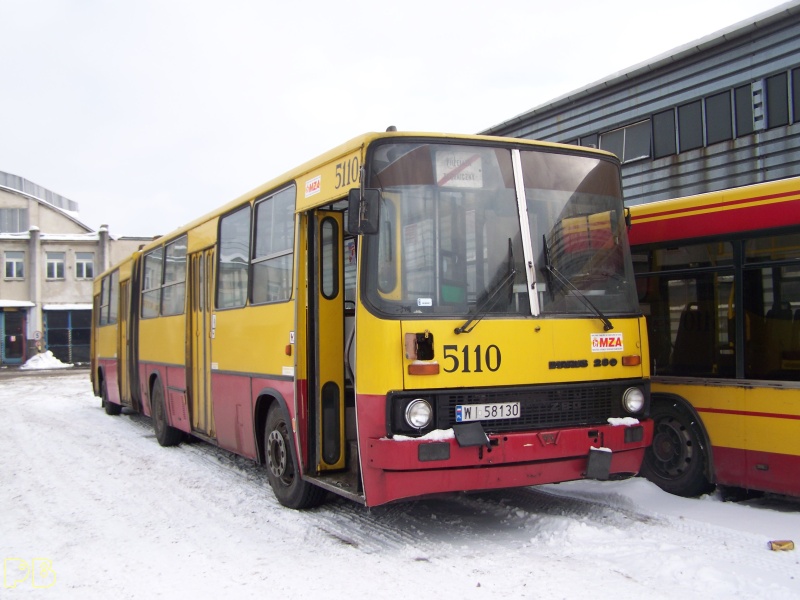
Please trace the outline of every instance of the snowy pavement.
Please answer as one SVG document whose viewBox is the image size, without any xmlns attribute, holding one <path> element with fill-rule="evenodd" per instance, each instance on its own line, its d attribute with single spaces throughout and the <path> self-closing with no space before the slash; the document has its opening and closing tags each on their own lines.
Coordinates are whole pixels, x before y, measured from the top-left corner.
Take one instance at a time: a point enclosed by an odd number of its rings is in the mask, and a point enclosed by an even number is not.
<svg viewBox="0 0 800 600">
<path fill-rule="evenodd" d="M 56 372 L 23 372 L 0 378 L 0 461 L 0 550 L 5 565 L 0 598 L 245 598 L 406 599 L 583 598 L 623 600 L 629 598 L 800 598 L 800 550 L 775 552 L 768 549 L 768 540 L 800 540 L 800 502 L 773 498 L 737 504 L 722 502 L 717 495 L 693 500 L 673 497 L 640 478 L 620 482 L 580 482 L 478 494 L 456 494 L 368 509 L 339 498 L 317 509 L 298 513 L 277 504 L 260 467 L 200 441 L 168 449 L 158 446 L 148 419 L 137 415 L 107 416 L 93 395 L 86 370 L 68 369 Z"/>
</svg>

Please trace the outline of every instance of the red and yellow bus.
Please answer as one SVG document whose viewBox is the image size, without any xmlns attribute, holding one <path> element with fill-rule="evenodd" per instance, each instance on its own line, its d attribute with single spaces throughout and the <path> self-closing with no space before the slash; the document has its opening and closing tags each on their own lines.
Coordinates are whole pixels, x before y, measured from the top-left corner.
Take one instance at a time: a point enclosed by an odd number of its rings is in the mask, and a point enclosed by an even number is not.
<svg viewBox="0 0 800 600">
<path fill-rule="evenodd" d="M 667 491 L 686 496 L 702 494 L 714 485 L 800 496 L 800 338 L 800 177 L 632 207 L 631 241 L 641 305 L 648 320 L 652 381 L 651 415 L 655 426 L 653 445 L 646 455 L 642 473 Z"/>
<path fill-rule="evenodd" d="M 278 501 L 293 508 L 314 506 L 330 491 L 370 506 L 434 493 L 522 486 L 592 477 L 606 479 L 637 473 L 653 430 L 648 418 L 649 380 L 645 322 L 638 308 L 617 159 L 601 151 L 493 137 L 388 132 L 363 135 L 273 180 L 145 247 L 96 279 L 92 361 L 93 388 L 111 415 L 126 407 L 152 417 L 158 442 L 170 446 L 191 435 L 262 463 Z"/>
</svg>

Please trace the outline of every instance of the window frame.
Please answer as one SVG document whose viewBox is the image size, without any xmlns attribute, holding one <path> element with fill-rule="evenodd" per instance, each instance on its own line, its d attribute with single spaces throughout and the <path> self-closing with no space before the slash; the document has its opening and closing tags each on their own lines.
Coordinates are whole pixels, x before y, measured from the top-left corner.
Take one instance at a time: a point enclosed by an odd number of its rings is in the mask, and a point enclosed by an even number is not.
<svg viewBox="0 0 800 600">
<path fill-rule="evenodd" d="M 607 140 L 610 136 L 615 136 L 621 134 L 622 156 L 617 155 L 623 165 L 640 160 L 644 160 L 652 157 L 652 126 L 649 119 L 643 119 L 634 123 L 631 123 L 615 129 L 604 132 L 599 135 L 599 148 L 616 154 L 615 149 L 604 146 L 603 142 L 604 136 Z M 647 154 L 636 153 L 632 156 L 628 156 L 633 149 L 634 143 L 638 138 L 632 135 L 634 131 L 642 132 L 646 132 L 647 138 Z"/>
<path fill-rule="evenodd" d="M 709 145 L 732 140 L 734 135 L 733 120 L 733 112 L 731 94 L 731 90 L 730 89 L 710 95 L 704 98 L 706 144 Z M 718 111 L 722 111 L 724 114 L 717 118 Z"/>
<path fill-rule="evenodd" d="M 677 137 L 676 112 L 674 107 L 666 110 L 655 113 L 651 116 L 653 154 L 654 160 L 677 154 L 678 150 Z"/>
<path fill-rule="evenodd" d="M 140 312 L 141 318 L 146 319 L 158 317 L 160 313 L 161 297 L 161 283 L 163 279 L 164 261 L 164 246 L 159 246 L 144 255 L 142 262 L 141 307 Z M 159 265 L 157 277 L 152 277 L 158 281 L 152 281 L 148 277 L 148 267 L 151 263 Z M 158 262 L 155 261 L 158 254 Z M 153 275 L 155 275 L 155 269 L 153 269 Z M 145 301 L 148 299 L 149 303 Z"/>
<path fill-rule="evenodd" d="M 25 251 L 7 250 L 4 253 L 4 279 L 8 281 L 22 281 L 26 278 L 24 274 L 25 268 Z M 19 257 L 11 257 L 10 254 L 19 254 Z M 9 274 L 9 267 L 12 268 L 13 273 Z"/>
<path fill-rule="evenodd" d="M 45 272 L 46 280 L 51 281 L 60 281 L 65 279 L 66 271 L 66 252 L 62 251 L 45 251 Z"/>
<path fill-rule="evenodd" d="M 160 299 L 160 316 L 172 316 L 185 314 L 188 235 L 184 235 L 164 245 L 161 292 Z"/>
<path fill-rule="evenodd" d="M 752 134 L 755 130 L 753 107 L 752 83 L 734 87 L 734 107 L 735 135 L 737 138 Z"/>
<path fill-rule="evenodd" d="M 216 310 L 224 310 L 242 308 L 247 306 L 249 294 L 250 280 L 250 260 L 252 240 L 252 227 L 253 213 L 252 206 L 249 202 L 232 210 L 219 218 L 217 237 L 214 305 Z M 237 217 L 242 218 L 246 217 L 246 235 L 244 240 L 240 237 L 228 239 L 225 229 L 227 223 L 238 228 L 245 223 L 238 224 L 234 222 Z M 245 262 L 239 266 L 232 260 L 225 261 L 226 246 L 235 245 L 245 243 L 244 248 L 238 248 L 236 255 L 241 255 Z M 228 277 L 234 285 L 227 293 L 223 288 L 223 284 L 228 282 Z M 225 267 L 231 265 L 237 267 L 235 270 Z M 223 292 L 232 295 L 223 297 Z"/>
<path fill-rule="evenodd" d="M 255 201 L 253 213 L 253 240 L 251 246 L 249 284 L 249 300 L 251 304 L 257 305 L 289 301 L 292 297 L 294 274 L 294 262 L 296 186 L 292 184 Z M 286 267 L 288 261 L 289 278 L 279 289 L 278 297 L 271 297 L 270 293 L 265 294 L 263 299 L 256 294 L 260 279 L 260 269 L 269 268 L 271 264 L 281 264 Z M 276 213 L 276 208 L 285 210 L 284 214 Z M 274 245 L 277 240 L 281 246 Z"/>
<path fill-rule="evenodd" d="M 789 84 L 787 72 L 780 72 L 764 79 L 764 87 L 766 94 L 765 108 L 766 114 L 766 125 L 767 129 L 772 129 L 789 125 L 790 121 L 789 100 Z"/>
<path fill-rule="evenodd" d="M 78 280 L 94 280 L 94 252 L 81 252 L 75 251 L 75 278 Z"/>
<path fill-rule="evenodd" d="M 103 278 L 101 282 L 101 288 L 97 322 L 99 326 L 111 325 L 116 324 L 118 320 L 119 288 L 119 269 L 117 269 Z"/>
<path fill-rule="evenodd" d="M 29 231 L 28 209 L 24 207 L 0 207 L 0 232 L 5 233 L 24 233 Z"/>
<path fill-rule="evenodd" d="M 703 99 L 699 99 L 683 104 L 677 107 L 678 152 L 680 153 L 703 148 L 705 144 L 704 136 L 703 111 Z"/>
</svg>

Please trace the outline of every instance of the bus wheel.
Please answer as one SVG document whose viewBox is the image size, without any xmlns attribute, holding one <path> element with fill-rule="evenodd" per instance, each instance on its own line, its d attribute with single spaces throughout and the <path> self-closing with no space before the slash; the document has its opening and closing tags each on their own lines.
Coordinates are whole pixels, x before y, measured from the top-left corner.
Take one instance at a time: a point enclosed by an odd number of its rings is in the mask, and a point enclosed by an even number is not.
<svg viewBox="0 0 800 600">
<path fill-rule="evenodd" d="M 168 425 L 163 390 L 160 381 L 157 380 L 153 386 L 151 398 L 151 407 L 152 417 L 156 438 L 159 444 L 165 447 L 177 445 L 183 440 L 183 432 Z"/>
<path fill-rule="evenodd" d="M 297 509 L 305 509 L 320 505 L 325 500 L 326 492 L 321 488 L 305 481 L 301 477 L 297 467 L 298 463 L 290 434 L 290 429 L 285 411 L 275 402 L 269 409 L 266 421 L 264 438 L 267 469 L 267 476 L 276 498 L 281 504 L 287 507 Z"/>
<path fill-rule="evenodd" d="M 102 400 L 102 405 L 107 415 L 116 416 L 121 414 L 122 408 L 120 405 L 109 401 L 108 398 L 107 388 L 107 384 L 105 379 L 103 379 L 101 388 Z"/>
<path fill-rule="evenodd" d="M 651 416 L 654 422 L 654 436 L 652 446 L 647 449 L 640 473 L 667 492 L 686 497 L 697 496 L 711 491 L 714 487 L 705 475 L 705 466 L 707 458 L 700 426 L 688 411 L 678 404 L 663 402 L 656 402 L 652 405 Z"/>
</svg>

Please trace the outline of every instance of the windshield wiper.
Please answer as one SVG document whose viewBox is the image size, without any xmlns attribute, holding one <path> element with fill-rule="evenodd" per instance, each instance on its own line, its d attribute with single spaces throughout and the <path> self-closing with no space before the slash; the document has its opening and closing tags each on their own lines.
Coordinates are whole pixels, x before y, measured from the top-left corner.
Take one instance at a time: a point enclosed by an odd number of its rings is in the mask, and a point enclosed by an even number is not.
<svg viewBox="0 0 800 600">
<path fill-rule="evenodd" d="M 514 263 L 511 238 L 508 239 L 509 248 L 508 269 L 507 274 L 490 289 L 485 297 L 476 307 L 474 315 L 463 324 L 454 330 L 455 334 L 470 333 L 478 323 L 496 303 L 498 295 L 509 283 L 513 282 L 516 275 L 516 270 L 514 267 Z"/>
<path fill-rule="evenodd" d="M 580 290 L 551 263 L 546 235 L 542 234 L 546 274 L 548 277 L 548 285 L 551 282 L 550 275 L 556 278 L 564 287 L 572 289 L 587 308 L 597 315 L 603 324 L 604 332 L 613 329 L 613 325 L 607 317 Z"/>
</svg>

